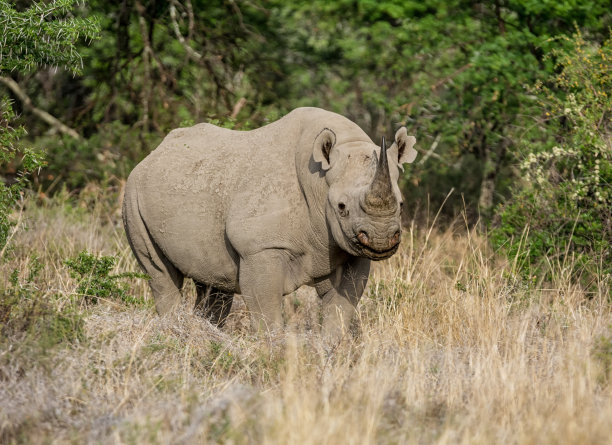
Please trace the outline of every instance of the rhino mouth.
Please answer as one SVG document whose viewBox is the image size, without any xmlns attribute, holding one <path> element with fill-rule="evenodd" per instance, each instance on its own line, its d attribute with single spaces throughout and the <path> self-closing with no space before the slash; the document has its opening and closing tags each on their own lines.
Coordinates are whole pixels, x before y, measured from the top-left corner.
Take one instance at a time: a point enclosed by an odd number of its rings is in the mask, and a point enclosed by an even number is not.
<svg viewBox="0 0 612 445">
<path fill-rule="evenodd" d="M 353 238 L 353 243 L 356 247 L 360 254 L 360 256 L 366 257 L 372 260 L 377 261 L 383 260 L 388 258 L 392 256 L 397 251 L 399 247 L 399 243 L 389 248 L 377 248 L 370 246 L 361 243 L 357 237 Z"/>
</svg>

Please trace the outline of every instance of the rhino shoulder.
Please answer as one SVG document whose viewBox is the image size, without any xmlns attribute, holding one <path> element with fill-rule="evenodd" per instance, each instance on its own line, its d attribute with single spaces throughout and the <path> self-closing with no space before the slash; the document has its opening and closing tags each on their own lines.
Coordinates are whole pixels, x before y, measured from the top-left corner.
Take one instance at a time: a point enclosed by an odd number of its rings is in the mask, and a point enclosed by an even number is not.
<svg viewBox="0 0 612 445">
<path fill-rule="evenodd" d="M 163 140 L 160 146 L 171 144 L 174 142 L 189 139 L 200 136 L 211 131 L 215 129 L 220 129 L 220 128 L 208 123 L 200 123 L 189 127 L 182 127 L 171 130 L 166 136 Z"/>
<path fill-rule="evenodd" d="M 327 119 L 332 118 L 344 118 L 338 114 L 321 108 L 313 107 L 300 107 L 295 109 L 286 115 L 286 118 L 296 118 L 301 120 L 310 121 L 322 119 L 327 118 Z"/>
<path fill-rule="evenodd" d="M 283 193 L 275 193 L 269 194 L 262 190 L 255 188 L 236 195 L 229 209 L 226 224 L 226 234 L 233 247 L 242 255 L 249 255 L 266 249 L 278 249 L 297 252 L 304 250 L 304 241 L 307 235 L 309 228 L 307 208 L 302 200 L 298 185 L 288 181 L 277 189 L 283 189 Z"/>
</svg>

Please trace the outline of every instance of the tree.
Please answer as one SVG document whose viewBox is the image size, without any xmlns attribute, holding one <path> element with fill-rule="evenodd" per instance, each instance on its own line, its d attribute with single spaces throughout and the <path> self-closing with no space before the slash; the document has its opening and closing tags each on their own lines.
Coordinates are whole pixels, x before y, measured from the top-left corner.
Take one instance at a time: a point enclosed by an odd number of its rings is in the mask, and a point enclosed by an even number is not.
<svg viewBox="0 0 612 445">
<path fill-rule="evenodd" d="M 463 207 L 462 193 L 470 210 L 489 212 L 506 192 L 513 176 L 515 128 L 531 124 L 522 118 L 539 112 L 525 86 L 546 78 L 554 71 L 554 60 L 545 56 L 555 47 L 565 45 L 565 40 L 551 40 L 552 36 L 572 34 L 576 26 L 585 30 L 585 39 L 602 41 L 612 20 L 608 1 L 596 0 L 579 2 L 550 0 L 519 1 L 431 0 L 344 0 L 332 2 L 314 0 L 300 3 L 300 23 L 292 41 L 296 52 L 304 57 L 304 65 L 312 68 L 294 80 L 295 94 L 317 99 L 320 104 L 348 115 L 365 127 L 369 134 L 392 133 L 392 128 L 404 124 L 417 136 L 417 145 L 422 154 L 406 179 L 419 187 L 411 186 L 407 192 L 409 208 L 430 196 L 434 208 L 440 205 L 451 187 L 460 192 L 454 204 Z M 427 157 L 431 162 L 420 162 Z"/>
<path fill-rule="evenodd" d="M 612 40 L 608 40 L 601 45 L 588 43 L 579 32 L 571 38 L 563 38 L 569 49 L 555 51 L 557 73 L 546 83 L 537 83 L 531 90 L 541 108 L 540 116 L 529 132 L 524 133 L 519 146 L 524 155 L 521 167 L 523 179 L 513 187 L 511 199 L 497 209 L 497 227 L 491 232 L 494 245 L 506 251 L 526 277 L 545 277 L 557 270 L 570 270 L 573 279 L 580 278 L 586 285 L 594 285 L 591 280 L 612 277 L 612 135 Z"/>
<path fill-rule="evenodd" d="M 76 49 L 76 44 L 80 37 L 92 40 L 98 32 L 97 19 L 78 18 L 70 16 L 76 6 L 76 0 L 58 0 L 50 2 L 35 2 L 26 9 L 18 9 L 12 1 L 0 0 L 0 23 L 2 27 L 0 38 L 0 81 L 5 85 L 28 107 L 34 110 L 49 123 L 63 129 L 62 124 L 52 116 L 33 106 L 29 98 L 14 80 L 6 76 L 12 72 L 30 71 L 44 65 L 64 67 L 75 74 L 82 70 L 82 60 Z M 10 213 L 18 201 L 27 182 L 27 175 L 42 166 L 44 161 L 42 154 L 25 148 L 21 162 L 21 166 L 11 184 L 4 181 L 0 182 L 0 259 L 4 254 L 8 240 L 13 232 Z M 14 161 L 17 152 L 16 143 L 25 132 L 24 127 L 15 127 L 12 123 L 15 118 L 11 99 L 3 95 L 0 99 L 0 161 L 4 164 Z"/>
</svg>

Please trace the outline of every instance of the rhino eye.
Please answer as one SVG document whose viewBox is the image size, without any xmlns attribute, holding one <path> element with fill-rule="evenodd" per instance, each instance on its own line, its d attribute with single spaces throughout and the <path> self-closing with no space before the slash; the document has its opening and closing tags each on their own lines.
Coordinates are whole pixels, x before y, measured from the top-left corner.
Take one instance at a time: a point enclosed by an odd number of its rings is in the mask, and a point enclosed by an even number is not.
<svg viewBox="0 0 612 445">
<path fill-rule="evenodd" d="M 347 211 L 346 206 L 344 203 L 340 202 L 338 205 L 339 213 L 342 216 L 347 216 L 348 214 L 348 209 Z"/>
</svg>

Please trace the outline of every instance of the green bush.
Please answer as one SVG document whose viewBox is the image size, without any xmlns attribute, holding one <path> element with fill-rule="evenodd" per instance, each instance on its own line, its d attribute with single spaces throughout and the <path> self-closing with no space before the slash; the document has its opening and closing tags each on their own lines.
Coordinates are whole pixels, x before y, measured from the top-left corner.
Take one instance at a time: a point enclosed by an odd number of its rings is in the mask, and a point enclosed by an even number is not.
<svg viewBox="0 0 612 445">
<path fill-rule="evenodd" d="M 82 70 L 82 59 L 76 48 L 79 38 L 92 39 L 99 33 L 98 18 L 78 18 L 73 15 L 78 0 L 56 0 L 52 2 L 36 1 L 27 8 L 17 7 L 14 1 L 0 0 L 0 20 L 2 24 L 0 31 L 0 76 L 16 71 L 29 72 L 41 66 L 62 66 L 75 75 Z M 21 149 L 22 157 L 18 166 L 14 168 L 6 168 L 7 164 L 15 162 L 17 149 L 15 145 L 19 138 L 25 134 L 25 128 L 12 126 L 16 117 L 12 107 L 12 101 L 3 95 L 0 98 L 0 165 L 3 171 L 13 171 L 13 178 L 0 178 L 0 257 L 4 254 L 6 246 L 15 223 L 10 215 L 19 200 L 27 182 L 27 176 L 44 166 L 43 155 L 39 152 L 28 149 Z"/>
<path fill-rule="evenodd" d="M 0 176 L 0 258 L 5 251 L 5 247 L 10 237 L 15 221 L 11 217 L 11 213 L 16 206 L 28 181 L 28 174 L 38 169 L 44 165 L 44 158 L 42 154 L 31 150 L 24 150 L 20 162 L 21 168 L 13 168 L 13 178 L 3 180 Z M 15 143 L 26 131 L 21 127 L 14 127 L 12 123 L 15 117 L 11 101 L 0 97 L 0 164 L 15 163 L 16 152 Z"/>
<path fill-rule="evenodd" d="M 119 283 L 118 280 L 126 278 L 149 278 L 145 274 L 129 272 L 120 273 L 112 276 L 111 272 L 116 263 L 116 258 L 112 256 L 102 256 L 98 257 L 86 251 L 82 251 L 74 258 L 68 259 L 64 262 L 71 272 L 71 276 L 79 280 L 76 292 L 81 296 L 89 303 L 97 303 L 99 299 L 103 299 L 112 300 L 117 299 L 130 304 L 145 304 L 145 300 L 133 296 L 129 294 L 129 287 L 127 283 Z"/>
<path fill-rule="evenodd" d="M 84 339 L 84 333 L 83 329 L 84 321 L 73 302 L 68 301 L 58 304 L 61 297 L 56 295 L 51 295 L 41 289 L 37 282 L 42 265 L 34 254 L 30 259 L 26 279 L 20 279 L 18 269 L 14 270 L 10 277 L 8 286 L 4 289 L 0 289 L 0 344 L 8 341 L 17 339 L 18 347 L 35 345 L 45 350 L 57 345 L 64 343 L 70 344 Z"/>
<path fill-rule="evenodd" d="M 520 165 L 523 180 L 514 188 L 512 197 L 497 209 L 497 227 L 492 232 L 492 242 L 515 260 L 518 268 L 525 276 L 545 278 L 558 266 L 570 271 L 573 279 L 579 279 L 589 285 L 597 276 L 612 274 L 612 189 L 612 124 L 611 118 L 612 102 L 612 39 L 600 46 L 587 44 L 578 32 L 572 39 L 567 39 L 571 45 L 569 50 L 552 53 L 557 61 L 557 73 L 548 84 L 536 84 L 532 91 L 543 108 L 542 114 L 521 142 L 523 159 Z M 542 134 L 554 135 L 552 140 Z"/>
</svg>

